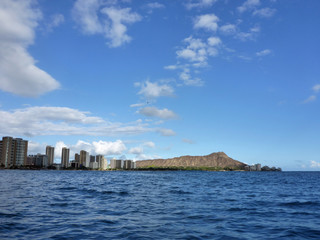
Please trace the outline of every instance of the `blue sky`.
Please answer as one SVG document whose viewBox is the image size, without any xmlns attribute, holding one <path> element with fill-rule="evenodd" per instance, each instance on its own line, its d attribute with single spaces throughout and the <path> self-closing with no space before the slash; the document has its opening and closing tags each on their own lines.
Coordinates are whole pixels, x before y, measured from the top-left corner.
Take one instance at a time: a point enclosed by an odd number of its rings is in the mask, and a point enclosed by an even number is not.
<svg viewBox="0 0 320 240">
<path fill-rule="evenodd" d="M 121 0 L 1 0 L 0 8 L 0 134 L 29 139 L 29 153 L 44 153 L 46 145 L 56 146 L 56 162 L 59 162 L 61 147 L 66 146 L 71 148 L 71 155 L 83 149 L 93 154 L 102 154 L 108 157 L 135 159 L 167 158 L 184 155 L 204 155 L 222 150 L 231 157 L 249 164 L 258 163 L 265 165 L 281 167 L 285 170 L 320 170 L 320 60 L 319 0 L 283 0 L 240 0 L 236 1 L 220 0 L 151 1 Z"/>
</svg>

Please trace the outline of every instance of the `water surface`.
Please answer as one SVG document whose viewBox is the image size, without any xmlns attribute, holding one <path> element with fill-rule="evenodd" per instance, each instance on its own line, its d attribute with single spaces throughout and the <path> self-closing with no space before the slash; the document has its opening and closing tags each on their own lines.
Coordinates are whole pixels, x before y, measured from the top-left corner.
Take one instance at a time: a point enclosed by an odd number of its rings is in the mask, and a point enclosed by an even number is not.
<svg viewBox="0 0 320 240">
<path fill-rule="evenodd" d="M 40 171 L 2 170 L 0 174 L 0 239 L 320 239 L 320 172 L 211 172 L 197 171 L 153 172 L 117 171 L 110 172 L 94 171 Z"/>
</svg>

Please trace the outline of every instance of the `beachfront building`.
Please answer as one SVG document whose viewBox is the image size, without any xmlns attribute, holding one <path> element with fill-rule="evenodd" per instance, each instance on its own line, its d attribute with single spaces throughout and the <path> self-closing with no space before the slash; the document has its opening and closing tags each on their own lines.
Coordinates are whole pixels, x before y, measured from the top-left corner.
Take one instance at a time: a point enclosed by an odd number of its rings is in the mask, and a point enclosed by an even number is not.
<svg viewBox="0 0 320 240">
<path fill-rule="evenodd" d="M 69 159 L 70 149 L 69 149 L 65 147 L 62 148 L 61 161 L 61 166 L 62 168 L 66 168 L 69 167 Z"/>
<path fill-rule="evenodd" d="M 123 169 L 124 163 L 124 161 L 122 160 L 117 159 L 113 159 L 111 160 L 110 161 L 110 168 L 113 169 Z"/>
<path fill-rule="evenodd" d="M 54 161 L 54 147 L 50 146 L 46 146 L 46 154 L 48 157 L 48 164 L 49 166 L 53 165 Z"/>
<path fill-rule="evenodd" d="M 47 155 L 38 153 L 37 155 L 29 155 L 27 158 L 26 165 L 29 166 L 33 166 L 37 167 L 42 168 L 48 167 L 48 157 Z"/>
<path fill-rule="evenodd" d="M 83 150 L 81 150 L 80 153 L 80 167 L 83 166 L 87 167 L 88 169 L 89 167 L 90 160 L 89 153 L 87 151 Z"/>
<path fill-rule="evenodd" d="M 96 161 L 98 164 L 98 168 L 103 169 L 101 170 L 106 170 L 107 168 L 107 159 L 102 155 L 97 155 L 96 157 Z"/>
<path fill-rule="evenodd" d="M 133 168 L 133 161 L 131 160 L 124 160 L 123 169 L 128 170 L 129 170 Z"/>
<path fill-rule="evenodd" d="M 2 138 L 2 141 L 0 141 L 0 165 L 1 165 L 7 168 L 14 166 L 22 166 L 26 164 L 27 160 L 28 141 L 24 140 L 20 138 L 15 138 L 6 136 Z"/>
</svg>

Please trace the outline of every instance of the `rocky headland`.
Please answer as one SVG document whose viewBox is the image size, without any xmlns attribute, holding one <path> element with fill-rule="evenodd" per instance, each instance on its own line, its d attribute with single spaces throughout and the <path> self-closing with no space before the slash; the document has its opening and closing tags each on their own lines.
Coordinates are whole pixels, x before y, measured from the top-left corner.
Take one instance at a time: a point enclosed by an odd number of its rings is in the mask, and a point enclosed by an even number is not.
<svg viewBox="0 0 320 240">
<path fill-rule="evenodd" d="M 246 164 L 239 161 L 233 159 L 223 152 L 217 152 L 208 155 L 202 156 L 184 156 L 167 159 L 162 159 L 146 160 L 136 161 L 136 165 L 137 169 L 150 168 L 186 168 L 197 169 L 204 168 L 220 170 L 243 170 Z"/>
</svg>

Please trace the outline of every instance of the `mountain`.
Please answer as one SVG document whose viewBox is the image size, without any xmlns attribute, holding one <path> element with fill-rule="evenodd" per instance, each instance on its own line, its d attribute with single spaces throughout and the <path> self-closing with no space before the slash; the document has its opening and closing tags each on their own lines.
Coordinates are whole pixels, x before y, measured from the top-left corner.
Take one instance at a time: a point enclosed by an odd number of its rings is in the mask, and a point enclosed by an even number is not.
<svg viewBox="0 0 320 240">
<path fill-rule="evenodd" d="M 245 164 L 241 162 L 235 160 L 229 157 L 223 152 L 214 153 L 204 156 L 184 156 L 167 159 L 163 159 L 147 160 L 136 161 L 137 168 L 156 167 L 217 167 L 224 168 L 228 167 L 233 168 L 244 168 Z"/>
</svg>

